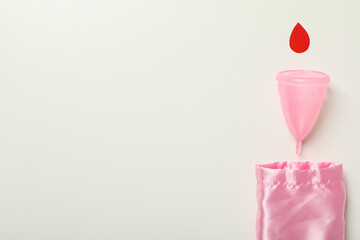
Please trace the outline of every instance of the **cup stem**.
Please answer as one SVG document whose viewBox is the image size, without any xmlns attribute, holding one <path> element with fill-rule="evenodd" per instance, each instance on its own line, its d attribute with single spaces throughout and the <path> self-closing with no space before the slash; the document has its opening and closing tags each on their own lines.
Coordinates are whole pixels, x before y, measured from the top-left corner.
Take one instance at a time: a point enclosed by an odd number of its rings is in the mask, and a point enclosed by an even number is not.
<svg viewBox="0 0 360 240">
<path fill-rule="evenodd" d="M 296 147 L 296 154 L 299 155 L 300 155 L 300 154 L 302 150 L 302 141 L 301 140 L 297 140 Z"/>
</svg>

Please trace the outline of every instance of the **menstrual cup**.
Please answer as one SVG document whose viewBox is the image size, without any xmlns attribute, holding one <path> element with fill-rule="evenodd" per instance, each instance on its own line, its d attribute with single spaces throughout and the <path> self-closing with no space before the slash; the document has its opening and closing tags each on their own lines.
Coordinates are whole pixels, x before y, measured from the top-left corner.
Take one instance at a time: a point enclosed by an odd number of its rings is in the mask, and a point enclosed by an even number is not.
<svg viewBox="0 0 360 240">
<path fill-rule="evenodd" d="M 324 97 L 326 95 L 327 85 L 331 78 L 326 74 L 318 71 L 302 70 L 289 70 L 280 72 L 276 75 L 283 113 L 287 124 L 290 131 L 297 142 L 296 145 L 296 153 L 299 155 L 302 149 L 302 142 L 311 130 L 317 119 L 321 109 Z"/>
</svg>

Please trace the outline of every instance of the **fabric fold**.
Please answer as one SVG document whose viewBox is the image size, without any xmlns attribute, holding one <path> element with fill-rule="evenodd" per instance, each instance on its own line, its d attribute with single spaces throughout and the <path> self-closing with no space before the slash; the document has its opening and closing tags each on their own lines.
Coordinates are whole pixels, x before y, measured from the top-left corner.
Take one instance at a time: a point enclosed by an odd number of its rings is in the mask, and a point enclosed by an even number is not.
<svg viewBox="0 0 360 240">
<path fill-rule="evenodd" d="M 346 197 L 346 193 L 342 166 L 329 162 L 276 162 L 268 164 L 256 165 L 257 189 L 258 212 L 257 219 L 257 240 L 344 240 L 344 229 L 345 225 L 344 214 Z"/>
</svg>

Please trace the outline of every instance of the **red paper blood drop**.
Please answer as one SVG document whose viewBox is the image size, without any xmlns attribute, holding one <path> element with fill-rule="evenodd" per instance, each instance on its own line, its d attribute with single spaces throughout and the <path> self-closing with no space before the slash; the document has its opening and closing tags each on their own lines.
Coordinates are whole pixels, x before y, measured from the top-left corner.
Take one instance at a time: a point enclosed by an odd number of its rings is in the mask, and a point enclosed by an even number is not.
<svg viewBox="0 0 360 240">
<path fill-rule="evenodd" d="M 298 53 L 302 53 L 306 51 L 309 47 L 310 43 L 310 39 L 308 34 L 305 29 L 304 29 L 300 23 L 297 23 L 292 32 L 289 41 L 290 47 L 294 52 Z"/>
</svg>

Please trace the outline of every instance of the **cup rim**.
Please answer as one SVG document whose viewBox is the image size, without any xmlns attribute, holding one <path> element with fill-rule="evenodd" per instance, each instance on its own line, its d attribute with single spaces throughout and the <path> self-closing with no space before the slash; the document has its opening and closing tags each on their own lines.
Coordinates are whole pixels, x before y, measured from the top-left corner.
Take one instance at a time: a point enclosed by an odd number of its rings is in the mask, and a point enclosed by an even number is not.
<svg viewBox="0 0 360 240">
<path fill-rule="evenodd" d="M 290 85 L 312 86 L 327 85 L 330 81 L 330 76 L 325 73 L 319 71 L 307 70 L 286 70 L 278 73 L 276 76 L 278 83 Z"/>
</svg>

